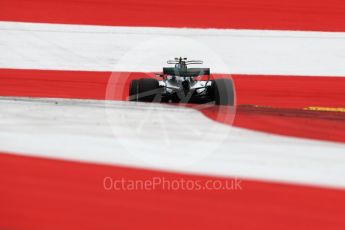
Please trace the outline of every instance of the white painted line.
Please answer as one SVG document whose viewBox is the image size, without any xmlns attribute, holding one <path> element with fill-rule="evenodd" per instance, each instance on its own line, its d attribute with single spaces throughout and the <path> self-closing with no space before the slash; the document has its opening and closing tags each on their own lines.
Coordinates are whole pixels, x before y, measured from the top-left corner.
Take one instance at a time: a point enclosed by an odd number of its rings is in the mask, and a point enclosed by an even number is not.
<svg viewBox="0 0 345 230">
<path fill-rule="evenodd" d="M 159 71 L 167 59 L 177 56 L 183 56 L 205 60 L 205 65 L 210 66 L 214 72 L 223 73 L 254 74 L 299 75 L 332 76 L 345 76 L 345 33 L 284 31 L 245 30 L 222 29 L 185 29 L 134 27 L 116 27 L 46 24 L 34 23 L 0 22 L 0 68 L 49 69 L 53 70 L 128 71 Z"/>
<path fill-rule="evenodd" d="M 237 176 L 254 179 L 302 184 L 345 188 L 345 147 L 341 144 L 278 136 L 226 126 L 208 119 L 196 110 L 166 105 L 124 102 L 62 99 L 44 99 L 10 98 L 2 97 L 0 101 L 0 151 L 4 151 L 28 155 L 88 162 L 184 172 L 189 172 L 208 175 Z M 150 119 L 144 119 L 149 113 Z"/>
</svg>

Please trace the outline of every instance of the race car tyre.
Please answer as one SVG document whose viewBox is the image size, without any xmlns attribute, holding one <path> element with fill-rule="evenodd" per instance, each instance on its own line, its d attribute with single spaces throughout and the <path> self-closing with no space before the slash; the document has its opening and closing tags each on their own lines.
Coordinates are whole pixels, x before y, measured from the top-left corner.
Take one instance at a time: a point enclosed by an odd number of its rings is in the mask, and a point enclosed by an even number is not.
<svg viewBox="0 0 345 230">
<path fill-rule="evenodd" d="M 138 99 L 138 80 L 133 80 L 130 82 L 129 93 L 129 101 L 137 101 Z"/>
<path fill-rule="evenodd" d="M 212 83 L 214 100 L 216 105 L 222 105 L 233 106 L 234 104 L 234 92 L 233 83 L 231 79 L 215 79 Z"/>
<path fill-rule="evenodd" d="M 138 80 L 138 101 L 149 102 L 160 102 L 161 98 L 159 84 L 158 80 L 151 78 L 143 78 Z"/>
</svg>

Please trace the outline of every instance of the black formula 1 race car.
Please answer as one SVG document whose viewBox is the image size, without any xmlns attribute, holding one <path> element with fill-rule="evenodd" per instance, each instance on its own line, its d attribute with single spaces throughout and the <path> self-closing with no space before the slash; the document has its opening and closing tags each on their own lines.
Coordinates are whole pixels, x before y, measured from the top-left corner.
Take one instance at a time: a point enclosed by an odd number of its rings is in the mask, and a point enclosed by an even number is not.
<svg viewBox="0 0 345 230">
<path fill-rule="evenodd" d="M 192 60 L 188 61 L 187 58 L 175 58 L 175 60 L 171 60 L 166 63 L 170 64 L 174 64 L 174 67 L 163 67 L 163 73 L 155 74 L 163 79 L 161 81 L 154 78 L 144 78 L 133 80 L 131 81 L 129 91 L 129 101 L 157 102 L 189 103 L 195 103 L 199 104 L 204 103 L 210 103 L 214 102 L 217 105 L 234 105 L 234 89 L 232 80 L 225 78 L 210 80 L 210 68 L 188 68 L 187 66 L 191 64 L 204 64 L 200 61 Z"/>
</svg>

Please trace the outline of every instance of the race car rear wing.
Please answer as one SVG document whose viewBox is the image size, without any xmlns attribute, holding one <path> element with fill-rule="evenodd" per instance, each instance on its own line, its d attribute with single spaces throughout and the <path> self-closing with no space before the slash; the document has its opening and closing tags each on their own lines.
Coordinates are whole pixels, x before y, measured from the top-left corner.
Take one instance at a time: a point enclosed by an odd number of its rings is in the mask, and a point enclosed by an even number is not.
<svg viewBox="0 0 345 230">
<path fill-rule="evenodd" d="M 203 61 L 199 60 L 191 60 L 187 61 L 187 58 L 175 58 L 175 60 L 169 60 L 168 59 L 167 64 L 182 64 L 182 63 L 186 65 L 193 64 L 203 64 Z"/>
<path fill-rule="evenodd" d="M 210 68 L 180 68 L 168 67 L 164 67 L 163 70 L 163 74 L 166 75 L 176 76 L 187 77 L 194 77 L 204 75 L 210 75 Z"/>
</svg>

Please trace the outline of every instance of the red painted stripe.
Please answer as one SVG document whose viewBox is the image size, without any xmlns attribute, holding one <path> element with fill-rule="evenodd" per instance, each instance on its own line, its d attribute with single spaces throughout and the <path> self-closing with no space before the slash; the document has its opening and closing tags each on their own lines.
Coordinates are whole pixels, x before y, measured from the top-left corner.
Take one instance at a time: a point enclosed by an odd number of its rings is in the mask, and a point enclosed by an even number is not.
<svg viewBox="0 0 345 230">
<path fill-rule="evenodd" d="M 102 25 L 125 26 L 143 26 L 176 27 L 221 28 L 256 29 L 335 31 L 345 31 L 345 4 L 343 0 L 293 0 L 287 1 L 265 0 L 217 0 L 209 1 L 191 0 L 187 1 L 181 0 L 170 1 L 150 0 L 143 1 L 139 0 L 58 0 L 0 0 L 0 20 L 34 22 Z"/>
<path fill-rule="evenodd" d="M 345 118 L 344 113 L 336 113 L 300 111 L 305 106 L 345 107 L 345 78 L 335 77 L 322 77 L 266 76 L 232 75 L 235 83 L 238 108 L 234 122 L 235 126 L 284 135 L 334 141 L 345 142 Z M 149 76 L 153 77 L 152 73 L 113 73 L 112 81 L 109 81 L 111 74 L 110 72 L 53 71 L 0 69 L 0 96 L 19 96 L 42 97 L 93 99 L 105 100 L 103 99 L 127 100 L 130 79 Z M 201 110 L 205 115 L 220 122 L 228 122 L 223 116 L 219 116 L 222 112 L 221 108 L 215 107 Z M 246 104 L 265 106 L 272 106 L 279 109 L 265 109 L 245 107 Z M 108 84 L 116 89 L 114 95 L 106 96 L 106 91 Z"/>
<path fill-rule="evenodd" d="M 181 189 L 174 191 L 164 190 L 161 186 L 150 191 L 140 190 L 134 191 L 114 190 L 108 191 L 103 188 L 103 177 L 111 177 L 115 179 L 137 180 L 151 180 L 155 177 L 164 178 L 168 181 L 179 180 L 201 181 L 201 185 L 209 180 L 225 183 L 231 179 L 191 175 L 179 174 L 111 166 L 104 166 L 92 164 L 75 163 L 64 161 L 0 154 L 0 229 L 51 229 L 163 229 L 289 229 L 324 229 L 343 230 L 345 225 L 344 213 L 345 199 L 345 190 L 325 189 L 312 187 L 260 182 L 245 180 L 241 182 L 242 190 L 192 190 L 188 191 Z"/>
<path fill-rule="evenodd" d="M 110 99 L 119 100 L 125 100 L 128 95 L 129 80 L 144 77 L 154 77 L 155 75 L 151 73 L 133 72 L 108 72 L 74 71 L 38 70 L 8 69 L 0 69 L 0 92 L 2 96 L 21 96 L 44 97 L 70 98 L 91 99 L 106 99 L 106 89 L 109 83 L 117 89 L 115 95 Z M 341 77 L 282 76 L 274 75 L 269 76 L 259 75 L 231 75 L 235 82 L 238 104 L 252 104 L 264 106 L 270 106 L 282 108 L 302 108 L 308 106 L 322 106 L 345 107 L 345 78 Z M 213 77 L 229 77 L 229 74 L 221 75 L 217 74 Z M 112 81 L 108 80 L 112 77 Z"/>
<path fill-rule="evenodd" d="M 345 142 L 345 113 L 334 113 L 311 111 L 300 111 L 301 108 L 309 106 L 340 107 L 345 108 L 345 78 L 313 77 L 290 77 L 268 76 L 235 76 L 239 104 L 252 104 L 264 106 L 270 106 L 284 109 L 247 108 L 245 107 L 237 109 L 237 113 L 233 125 L 240 127 L 284 135 L 322 140 Z"/>
</svg>

